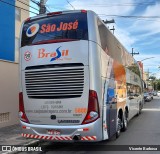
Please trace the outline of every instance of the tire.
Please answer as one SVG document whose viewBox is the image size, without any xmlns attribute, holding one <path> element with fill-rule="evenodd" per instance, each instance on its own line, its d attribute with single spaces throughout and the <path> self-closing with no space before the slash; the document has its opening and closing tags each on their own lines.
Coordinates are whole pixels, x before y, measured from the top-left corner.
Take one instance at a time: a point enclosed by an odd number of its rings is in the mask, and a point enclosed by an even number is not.
<svg viewBox="0 0 160 154">
<path fill-rule="evenodd" d="M 139 114 L 143 113 L 142 112 L 142 104 L 139 104 Z"/>
<path fill-rule="evenodd" d="M 138 116 L 141 114 L 141 110 L 142 110 L 141 104 L 139 104 L 139 109 L 137 114 L 135 115 Z"/>
<path fill-rule="evenodd" d="M 143 105 L 139 104 L 139 110 L 137 114 L 138 117 L 142 112 L 142 106 Z"/>
<path fill-rule="evenodd" d="M 122 121 L 118 115 L 117 120 L 117 125 L 116 138 L 118 138 L 120 136 L 121 130 Z"/>
<path fill-rule="evenodd" d="M 126 110 L 123 117 L 123 126 L 121 130 L 122 132 L 123 130 L 123 132 L 127 130 L 128 122 L 128 114 Z"/>
</svg>

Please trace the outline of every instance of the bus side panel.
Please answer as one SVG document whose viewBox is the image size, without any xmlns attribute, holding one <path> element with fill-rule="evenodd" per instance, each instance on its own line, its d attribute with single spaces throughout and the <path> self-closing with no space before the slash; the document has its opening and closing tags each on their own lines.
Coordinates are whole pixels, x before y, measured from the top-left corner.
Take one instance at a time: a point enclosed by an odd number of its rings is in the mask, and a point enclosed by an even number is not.
<svg viewBox="0 0 160 154">
<path fill-rule="evenodd" d="M 143 105 L 143 101 L 141 80 L 138 75 L 132 72 L 131 70 L 127 69 L 126 68 L 127 80 L 127 90 L 128 88 L 127 95 L 128 95 L 127 98 L 129 109 L 129 119 L 130 119 L 136 115 L 138 112 L 139 114 L 139 106 L 140 104 Z"/>
<path fill-rule="evenodd" d="M 125 110 L 126 102 L 126 89 L 127 91 L 126 86 L 126 74 L 124 66 L 116 61 L 115 60 L 113 65 L 114 69 L 114 73 L 116 82 L 116 87 L 117 103 L 117 109 L 122 109 L 123 111 Z"/>
<path fill-rule="evenodd" d="M 89 66 L 90 78 L 89 76 L 90 84 L 90 88 L 91 90 L 95 90 L 97 92 L 99 105 L 100 115 L 101 124 L 98 126 L 97 130 L 98 130 L 101 137 L 101 141 L 102 139 L 102 92 L 101 81 L 102 83 L 101 78 L 101 70 L 100 55 L 100 51 L 101 49 L 96 43 L 89 41 Z"/>
<path fill-rule="evenodd" d="M 112 64 L 111 64 L 110 60 L 111 60 L 109 56 L 101 49 L 101 70 L 102 86 L 102 91 L 103 89 L 102 94 L 103 95 L 102 98 L 103 102 L 102 106 L 102 110 L 103 114 L 102 112 L 103 128 L 103 140 L 105 140 L 109 138 L 109 134 L 108 136 L 109 131 L 109 129 L 108 131 L 110 125 L 109 125 L 107 121 L 109 120 L 109 116 L 108 118 L 107 114 L 108 116 L 107 109 L 108 106 L 106 105 L 107 101 L 107 95 L 108 85 L 109 83 L 108 78 L 110 77 L 111 69 Z"/>
<path fill-rule="evenodd" d="M 102 141 L 102 118 L 103 114 L 102 114 L 103 96 L 103 88 L 105 87 L 102 87 L 101 72 L 102 71 L 101 64 L 101 50 L 102 50 L 99 44 L 100 44 L 99 35 L 97 24 L 97 16 L 92 11 L 88 11 L 87 15 L 88 21 L 89 43 L 89 61 L 90 83 L 90 88 L 91 90 L 95 90 L 97 92 L 99 104 L 100 114 L 100 119 L 101 123 L 97 129 L 98 130 Z"/>
</svg>

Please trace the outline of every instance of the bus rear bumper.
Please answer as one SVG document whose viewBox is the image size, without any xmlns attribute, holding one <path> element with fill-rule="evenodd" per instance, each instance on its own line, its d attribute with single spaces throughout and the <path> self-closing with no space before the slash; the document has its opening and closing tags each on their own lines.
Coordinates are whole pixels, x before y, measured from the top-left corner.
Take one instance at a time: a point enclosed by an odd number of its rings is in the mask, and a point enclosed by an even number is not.
<svg viewBox="0 0 160 154">
<path fill-rule="evenodd" d="M 94 122 L 89 124 L 81 125 L 63 126 L 42 125 L 37 125 L 25 123 L 21 121 L 22 131 L 22 136 L 26 138 L 29 138 L 41 140 L 46 140 L 60 142 L 95 142 L 103 140 L 102 137 L 102 124 L 101 119 L 98 119 Z"/>
</svg>

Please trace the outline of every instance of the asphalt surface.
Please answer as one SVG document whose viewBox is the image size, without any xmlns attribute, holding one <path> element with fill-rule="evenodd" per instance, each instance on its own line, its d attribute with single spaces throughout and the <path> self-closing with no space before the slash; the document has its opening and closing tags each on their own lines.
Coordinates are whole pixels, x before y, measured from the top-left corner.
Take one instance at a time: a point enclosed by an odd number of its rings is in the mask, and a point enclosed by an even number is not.
<svg viewBox="0 0 160 154">
<path fill-rule="evenodd" d="M 25 138 L 21 136 L 21 132 L 22 132 L 20 124 L 16 124 L 14 125 L 5 127 L 1 128 L 0 127 L 0 154 L 2 154 L 15 153 L 9 150 L 10 151 L 1 151 L 2 150 L 2 146 L 25 146 L 23 147 L 31 145 L 35 146 L 37 142 L 38 145 L 39 141 L 38 140 L 28 139 Z"/>
<path fill-rule="evenodd" d="M 143 109 L 142 114 L 141 114 L 137 117 L 135 117 L 129 122 L 127 131 L 126 132 L 122 132 L 119 138 L 117 139 L 113 138 L 107 141 L 103 141 L 98 143 L 89 144 L 91 143 L 78 144 L 80 143 L 75 144 L 75 143 L 70 144 L 64 143 L 56 143 L 46 142 L 39 145 L 43 147 L 43 152 L 37 152 L 40 153 L 44 153 L 51 154 L 55 153 L 64 154 L 64 153 L 71 154 L 75 154 L 75 153 L 79 154 L 92 153 L 99 154 L 103 153 L 112 154 L 129 154 L 127 153 L 136 154 L 140 154 L 138 153 L 147 154 L 159 154 L 160 152 L 160 151 L 111 151 L 107 151 L 107 148 L 111 148 L 113 145 L 115 149 L 120 147 L 118 146 L 124 146 L 124 148 L 135 147 L 133 146 L 140 147 L 138 146 L 143 147 L 144 144 L 146 148 L 150 147 L 151 148 L 155 148 L 155 144 L 156 145 L 160 147 L 160 97 L 154 97 L 154 99 L 150 102 L 146 102 Z M 21 152 L 21 154 L 26 154 L 26 152 Z"/>
</svg>

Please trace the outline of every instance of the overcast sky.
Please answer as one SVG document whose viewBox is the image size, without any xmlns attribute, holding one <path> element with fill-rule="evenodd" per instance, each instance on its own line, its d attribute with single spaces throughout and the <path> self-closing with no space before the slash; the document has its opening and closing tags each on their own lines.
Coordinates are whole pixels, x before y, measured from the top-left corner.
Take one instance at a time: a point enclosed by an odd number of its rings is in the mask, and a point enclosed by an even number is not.
<svg viewBox="0 0 160 154">
<path fill-rule="evenodd" d="M 115 27 L 115 35 L 126 48 L 130 53 L 133 47 L 135 52 L 139 52 L 141 54 L 133 56 L 137 60 L 142 60 L 151 57 L 156 57 L 143 61 L 144 66 L 144 70 L 152 73 L 149 74 L 153 74 L 160 79 L 160 69 L 157 68 L 160 66 L 160 0 L 103 0 L 68 0 L 70 4 L 65 0 L 56 1 L 54 0 L 48 0 L 46 4 L 47 4 L 47 8 L 50 12 L 66 10 L 81 9 L 93 10 L 95 12 L 103 19 L 106 20 L 115 19 L 115 24 L 107 25 L 111 28 Z"/>
</svg>

